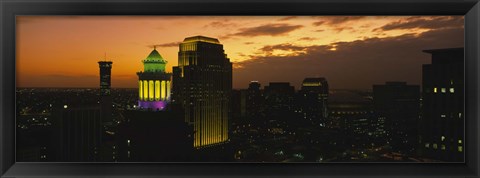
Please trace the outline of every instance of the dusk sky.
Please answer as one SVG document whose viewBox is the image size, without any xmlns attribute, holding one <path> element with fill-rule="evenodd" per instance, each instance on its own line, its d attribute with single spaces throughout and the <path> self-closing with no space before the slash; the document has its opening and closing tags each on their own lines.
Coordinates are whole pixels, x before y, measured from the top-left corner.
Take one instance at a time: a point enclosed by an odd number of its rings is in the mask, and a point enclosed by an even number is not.
<svg viewBox="0 0 480 178">
<path fill-rule="evenodd" d="M 464 16 L 276 16 L 17 16 L 17 87 L 99 87 L 99 70 L 97 62 L 104 59 L 105 53 L 108 60 L 113 61 L 112 76 L 112 87 L 136 88 L 138 84 L 136 72 L 143 70 L 142 60 L 146 58 L 155 45 L 162 56 L 168 61 L 167 71 L 171 72 L 173 66 L 177 66 L 178 44 L 186 37 L 200 35 L 216 38 L 224 45 L 225 52 L 233 63 L 233 88 L 247 88 L 250 81 L 258 81 L 264 86 L 271 82 L 290 82 L 297 90 L 305 77 L 326 77 L 331 89 L 371 89 L 373 84 L 382 84 L 388 81 L 405 81 L 411 84 L 421 84 L 421 65 L 430 63 L 430 55 L 421 51 L 427 49 L 464 47 Z"/>
</svg>

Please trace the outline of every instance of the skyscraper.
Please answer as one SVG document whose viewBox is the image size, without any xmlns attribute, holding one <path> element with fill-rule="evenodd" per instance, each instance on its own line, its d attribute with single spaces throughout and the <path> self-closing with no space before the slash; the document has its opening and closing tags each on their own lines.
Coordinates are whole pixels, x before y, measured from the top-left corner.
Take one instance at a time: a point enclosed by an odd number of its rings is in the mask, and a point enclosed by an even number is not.
<svg viewBox="0 0 480 178">
<path fill-rule="evenodd" d="M 185 121 L 193 125 L 194 133 L 194 147 L 198 148 L 221 143 L 228 141 L 229 124 L 230 110 L 229 105 L 232 86 L 232 64 L 224 51 L 223 46 L 217 39 L 203 36 L 194 36 L 186 38 L 179 46 L 178 61 L 178 66 L 173 68 L 173 102 L 177 103 L 182 106 L 185 112 Z"/>
<path fill-rule="evenodd" d="M 264 99 L 263 94 L 261 88 L 261 84 L 257 81 L 251 81 L 247 90 L 246 101 L 246 108 L 247 118 L 254 121 L 258 122 L 258 121 L 261 117 L 264 108 L 263 103 L 264 105 Z"/>
<path fill-rule="evenodd" d="M 177 107 L 170 106 L 170 78 L 171 74 L 165 72 L 165 64 L 168 62 L 154 49 L 143 62 L 145 71 L 136 73 L 139 77 L 139 99 L 137 108 L 130 110 L 125 110 L 122 114 L 125 119 L 117 128 L 116 137 L 116 141 L 118 148 L 118 159 L 122 161 L 188 161 L 193 159 L 191 153 L 193 149 L 192 128 L 183 120 L 183 112 Z"/>
<path fill-rule="evenodd" d="M 299 108 L 299 112 L 303 115 L 304 119 L 309 120 L 307 121 L 317 126 L 325 127 L 327 121 L 326 120 L 328 116 L 327 106 L 328 104 L 328 95 L 329 89 L 327 80 L 324 78 L 305 78 L 302 83 L 301 91 L 299 91 L 297 100 Z"/>
<path fill-rule="evenodd" d="M 393 150 L 403 153 L 410 154 L 416 150 L 418 133 L 418 123 L 420 112 L 420 86 L 416 85 L 409 85 L 405 82 L 386 82 L 386 85 L 373 85 L 373 93 L 374 109 L 377 115 L 385 118 L 385 128 L 388 135 L 387 139 Z"/>
<path fill-rule="evenodd" d="M 111 74 L 112 62 L 110 61 L 99 61 L 98 64 L 99 64 L 100 72 L 100 99 L 102 116 L 102 122 L 112 122 L 112 107 L 111 86 Z"/>
<path fill-rule="evenodd" d="M 144 71 L 138 72 L 137 74 L 139 78 L 139 94 L 138 107 L 142 109 L 151 110 L 161 110 L 165 109 L 167 103 L 170 99 L 171 91 L 170 92 L 171 78 L 171 73 L 166 73 L 165 68 L 167 62 L 158 52 L 154 46 L 154 49 L 143 62 L 144 66 Z"/>
<path fill-rule="evenodd" d="M 447 161 L 463 161 L 464 159 L 464 106 L 464 48 L 452 48 L 448 49 L 443 49 L 423 50 L 427 53 L 432 54 L 432 63 L 423 65 L 422 97 L 423 97 L 421 128 L 420 131 L 420 146 L 423 150 L 422 154 L 435 159 Z"/>
</svg>

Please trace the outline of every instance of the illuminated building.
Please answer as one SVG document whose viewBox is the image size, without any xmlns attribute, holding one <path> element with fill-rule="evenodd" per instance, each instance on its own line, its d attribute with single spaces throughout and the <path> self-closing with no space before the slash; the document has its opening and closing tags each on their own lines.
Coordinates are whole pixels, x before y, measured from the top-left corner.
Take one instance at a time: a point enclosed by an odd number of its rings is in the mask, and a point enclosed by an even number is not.
<svg viewBox="0 0 480 178">
<path fill-rule="evenodd" d="M 373 92 L 374 110 L 379 117 L 385 117 L 385 128 L 388 135 L 387 140 L 394 151 L 406 154 L 412 154 L 416 150 L 418 133 L 418 123 L 420 112 L 420 86 L 416 85 L 407 85 L 406 82 L 386 82 L 386 85 L 373 85 Z"/>
<path fill-rule="evenodd" d="M 425 50 L 423 51 L 432 55 L 432 63 L 423 65 L 422 97 L 423 101 L 422 106 L 422 118 L 420 124 L 420 134 L 419 141 L 422 155 L 435 159 L 447 161 L 464 161 L 465 144 L 464 135 L 464 126 L 465 122 L 464 103 L 464 48 L 452 48 L 448 49 L 441 49 Z"/>
<path fill-rule="evenodd" d="M 102 121 L 105 122 L 111 122 L 112 120 L 112 107 L 111 86 L 111 74 L 112 62 L 110 61 L 99 61 L 98 64 L 99 64 L 100 72 L 100 99 L 102 115 Z"/>
<path fill-rule="evenodd" d="M 232 64 L 224 51 L 223 46 L 217 39 L 201 36 L 186 37 L 179 46 L 178 61 L 178 66 L 173 68 L 173 102 L 182 106 L 185 112 L 185 121 L 193 125 L 194 132 L 194 147 L 199 148 L 216 144 L 227 142 L 229 138 L 228 131 L 229 133 L 230 101 L 230 97 L 232 89 Z"/>
<path fill-rule="evenodd" d="M 158 52 L 155 48 L 154 49 L 143 62 L 144 68 L 144 72 L 138 72 L 137 74 L 139 78 L 138 84 L 139 88 L 139 95 L 138 106 L 140 109 L 153 110 L 164 110 L 167 104 L 170 99 L 171 93 L 171 73 L 166 73 L 165 68 L 167 62 Z"/>
<path fill-rule="evenodd" d="M 328 91 L 329 93 L 328 83 L 325 78 L 305 78 L 302 83 L 302 87 L 298 94 L 298 101 L 299 107 L 298 111 L 302 114 L 304 119 L 313 124 L 317 126 L 326 127 L 326 120 L 328 117 L 328 113 L 327 109 L 328 103 Z"/>
</svg>

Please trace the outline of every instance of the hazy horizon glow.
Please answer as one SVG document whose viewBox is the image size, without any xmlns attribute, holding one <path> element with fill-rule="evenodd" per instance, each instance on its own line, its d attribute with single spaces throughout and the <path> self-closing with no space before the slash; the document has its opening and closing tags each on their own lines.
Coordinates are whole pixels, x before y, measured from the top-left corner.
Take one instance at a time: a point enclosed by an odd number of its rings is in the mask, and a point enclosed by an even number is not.
<svg viewBox="0 0 480 178">
<path fill-rule="evenodd" d="M 426 49 L 464 47 L 464 23 L 463 16 L 239 16 L 17 16 L 17 57 L 17 87 L 89 87 L 94 88 L 99 86 L 99 70 L 97 62 L 105 59 L 113 61 L 112 74 L 112 88 L 136 88 L 138 79 L 136 72 L 143 70 L 142 62 L 156 45 L 160 53 L 168 62 L 166 68 L 167 72 L 172 72 L 172 66 L 177 66 L 178 44 L 186 37 L 200 35 L 216 38 L 224 45 L 225 52 L 234 64 L 233 88 L 247 88 L 250 81 L 259 81 L 264 86 L 271 82 L 290 82 L 297 90 L 304 77 L 326 77 L 331 88 L 356 89 L 369 89 L 374 84 L 381 84 L 387 81 L 405 81 L 411 84 L 421 84 L 421 65 L 429 63 L 430 55 L 421 51 Z"/>
</svg>

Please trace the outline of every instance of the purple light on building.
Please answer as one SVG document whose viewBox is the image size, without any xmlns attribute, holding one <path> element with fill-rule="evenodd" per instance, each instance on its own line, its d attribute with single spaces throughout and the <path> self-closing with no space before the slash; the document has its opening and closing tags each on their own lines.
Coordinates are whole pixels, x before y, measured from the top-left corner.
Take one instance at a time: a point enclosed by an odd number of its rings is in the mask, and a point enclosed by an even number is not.
<svg viewBox="0 0 480 178">
<path fill-rule="evenodd" d="M 143 109 L 161 110 L 164 110 L 166 108 L 167 102 L 165 101 L 140 101 L 139 99 L 138 103 L 139 107 Z"/>
</svg>

